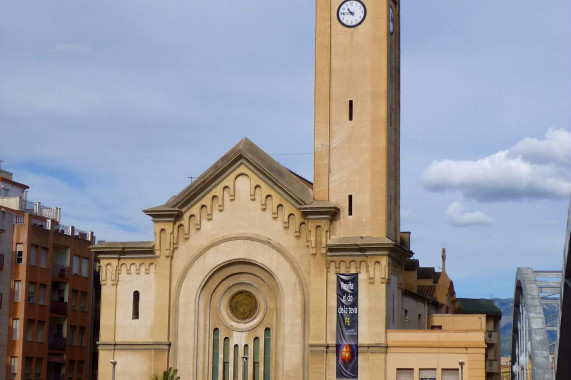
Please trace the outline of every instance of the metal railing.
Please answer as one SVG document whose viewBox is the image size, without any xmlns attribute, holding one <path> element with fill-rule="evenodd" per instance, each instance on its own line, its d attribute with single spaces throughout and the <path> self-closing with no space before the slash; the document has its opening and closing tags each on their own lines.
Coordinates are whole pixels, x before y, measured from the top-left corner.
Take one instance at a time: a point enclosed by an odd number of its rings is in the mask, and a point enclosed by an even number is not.
<svg viewBox="0 0 571 380">
<path fill-rule="evenodd" d="M 51 300 L 50 303 L 50 312 L 55 314 L 66 315 L 67 315 L 67 302 L 63 301 L 59 301 Z"/>
<path fill-rule="evenodd" d="M 69 266 L 64 265 L 60 264 L 52 264 L 52 278 L 56 278 L 66 280 L 69 278 Z"/>
</svg>

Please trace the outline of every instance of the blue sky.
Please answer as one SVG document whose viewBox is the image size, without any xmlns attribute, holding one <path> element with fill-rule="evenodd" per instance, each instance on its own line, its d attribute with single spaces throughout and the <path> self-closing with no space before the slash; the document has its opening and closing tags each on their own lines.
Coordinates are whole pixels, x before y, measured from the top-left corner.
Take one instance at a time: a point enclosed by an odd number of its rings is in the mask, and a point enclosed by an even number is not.
<svg viewBox="0 0 571 380">
<path fill-rule="evenodd" d="M 189 1 L 106 1 L 90 2 L 0 1 L 0 161 L 19 181 L 30 185 L 29 199 L 62 208 L 62 222 L 95 232 L 101 240 L 152 240 L 151 220 L 140 210 L 163 203 L 246 135 L 288 168 L 312 179 L 313 99 L 314 1 L 263 2 L 258 0 L 197 2 Z M 560 269 L 571 181 L 571 1 L 554 0 L 544 4 L 528 1 L 412 1 L 402 2 L 401 17 L 401 196 L 402 230 L 412 231 L 412 248 L 423 265 L 440 266 L 440 248 L 447 247 L 447 270 L 454 281 L 459 297 L 511 297 L 516 266 Z"/>
</svg>

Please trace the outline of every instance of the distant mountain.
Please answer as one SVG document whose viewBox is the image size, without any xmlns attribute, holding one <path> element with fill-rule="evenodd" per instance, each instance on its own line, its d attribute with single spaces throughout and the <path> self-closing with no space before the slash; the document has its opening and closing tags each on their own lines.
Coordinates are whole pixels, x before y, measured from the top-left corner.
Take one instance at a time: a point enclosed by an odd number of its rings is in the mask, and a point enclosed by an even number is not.
<svg viewBox="0 0 571 380">
<path fill-rule="evenodd" d="M 510 356 L 511 354 L 512 327 L 513 307 L 513 298 L 501 299 L 494 298 L 493 300 L 495 304 L 502 312 L 502 316 L 500 324 L 501 348 L 501 356 Z M 557 315 L 558 311 L 558 305 L 548 304 L 544 306 L 544 314 L 547 318 L 549 323 L 553 321 L 552 317 Z M 555 342 L 557 333 L 556 331 L 547 331 L 548 344 Z M 553 350 L 554 346 L 550 345 L 550 350 Z"/>
<path fill-rule="evenodd" d="M 501 349 L 501 356 L 510 356 L 511 354 L 512 323 L 513 311 L 513 298 L 503 299 L 494 298 L 493 300 L 495 304 L 502 312 L 502 317 L 500 323 Z"/>
</svg>

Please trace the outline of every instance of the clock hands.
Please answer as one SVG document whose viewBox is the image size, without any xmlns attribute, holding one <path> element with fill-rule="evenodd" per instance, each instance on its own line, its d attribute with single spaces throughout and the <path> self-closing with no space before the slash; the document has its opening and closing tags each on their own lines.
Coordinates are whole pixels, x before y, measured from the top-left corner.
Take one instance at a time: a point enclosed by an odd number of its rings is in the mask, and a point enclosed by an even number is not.
<svg viewBox="0 0 571 380">
<path fill-rule="evenodd" d="M 341 15 L 349 15 L 354 16 L 355 14 L 354 12 L 347 8 L 346 11 L 347 12 L 341 12 Z"/>
</svg>

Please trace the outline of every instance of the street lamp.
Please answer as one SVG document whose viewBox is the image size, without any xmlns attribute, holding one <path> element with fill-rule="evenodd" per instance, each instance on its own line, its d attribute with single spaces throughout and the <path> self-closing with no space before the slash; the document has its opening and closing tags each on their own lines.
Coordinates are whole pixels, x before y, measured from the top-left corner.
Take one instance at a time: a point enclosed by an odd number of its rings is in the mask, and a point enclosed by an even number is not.
<svg viewBox="0 0 571 380">
<path fill-rule="evenodd" d="M 460 366 L 460 372 L 461 376 L 460 379 L 463 380 L 464 380 L 463 373 L 463 369 L 465 362 L 464 360 L 459 360 L 458 363 Z"/>
<path fill-rule="evenodd" d="M 118 362 L 114 359 L 112 359 L 111 361 L 110 359 L 110 364 L 113 366 L 112 371 L 112 380 L 115 380 L 115 370 L 117 363 Z"/>
</svg>

